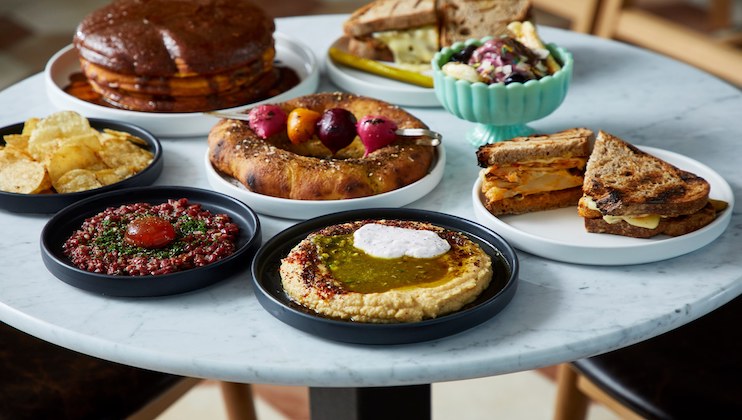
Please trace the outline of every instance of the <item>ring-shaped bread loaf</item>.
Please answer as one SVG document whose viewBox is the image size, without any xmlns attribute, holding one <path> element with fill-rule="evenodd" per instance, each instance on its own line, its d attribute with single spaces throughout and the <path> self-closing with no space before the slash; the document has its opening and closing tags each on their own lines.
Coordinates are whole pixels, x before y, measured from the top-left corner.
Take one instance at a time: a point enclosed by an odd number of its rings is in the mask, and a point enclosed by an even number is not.
<svg viewBox="0 0 742 420">
<path fill-rule="evenodd" d="M 246 121 L 223 119 L 212 128 L 208 137 L 210 161 L 216 170 L 238 180 L 250 191 L 275 197 L 304 200 L 331 200 L 364 197 L 391 191 L 408 185 L 427 175 L 435 157 L 435 148 L 427 145 L 420 145 L 411 140 L 399 138 L 391 144 L 364 156 L 365 149 L 358 137 L 347 147 L 333 155 L 316 137 L 308 142 L 297 145 L 290 142 L 287 132 L 283 131 L 266 139 L 262 139 L 253 132 Z M 288 114 L 295 108 L 306 108 L 321 113 L 332 108 L 343 108 L 351 111 L 358 120 L 367 115 L 382 116 L 394 121 L 399 128 L 428 128 L 420 120 L 398 107 L 376 99 L 344 93 L 319 93 L 296 98 L 277 104 Z"/>
</svg>

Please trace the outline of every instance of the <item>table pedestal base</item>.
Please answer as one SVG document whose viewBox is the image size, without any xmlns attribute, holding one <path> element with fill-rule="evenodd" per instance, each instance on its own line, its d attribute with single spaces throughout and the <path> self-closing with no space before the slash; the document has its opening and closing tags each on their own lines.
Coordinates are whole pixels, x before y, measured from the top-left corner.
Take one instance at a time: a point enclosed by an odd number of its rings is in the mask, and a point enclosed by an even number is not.
<svg viewBox="0 0 742 420">
<path fill-rule="evenodd" d="M 431 418 L 431 388 L 430 384 L 408 386 L 359 388 L 310 388 L 310 411 L 312 420 L 335 420 L 339 419 L 350 420 L 363 420 L 400 418 L 412 420 L 427 420 Z"/>
</svg>

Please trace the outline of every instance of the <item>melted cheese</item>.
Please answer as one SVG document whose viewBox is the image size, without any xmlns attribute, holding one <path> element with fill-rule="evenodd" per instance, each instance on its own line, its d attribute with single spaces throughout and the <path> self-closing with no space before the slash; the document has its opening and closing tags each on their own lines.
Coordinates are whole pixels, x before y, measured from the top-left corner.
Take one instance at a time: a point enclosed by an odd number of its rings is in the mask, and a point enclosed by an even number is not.
<svg viewBox="0 0 742 420">
<path fill-rule="evenodd" d="M 651 215 L 633 216 L 612 216 L 606 215 L 602 217 L 608 224 L 614 224 L 623 221 L 631 225 L 649 229 L 655 229 L 659 224 L 660 220 L 660 216 L 655 214 L 649 214 Z"/>
<path fill-rule="evenodd" d="M 433 231 L 412 229 L 369 223 L 355 231 L 353 237 L 354 246 L 372 256 L 379 258 L 399 258 L 406 256 L 417 258 L 433 258 L 444 254 L 450 250 L 450 244 Z"/>
<path fill-rule="evenodd" d="M 428 66 L 438 49 L 438 31 L 436 26 L 431 25 L 402 31 L 398 30 L 373 33 L 373 36 L 383 42 L 391 51 L 394 57 L 395 63 L 401 65 L 418 65 L 423 64 Z"/>
<path fill-rule="evenodd" d="M 611 225 L 623 221 L 631 225 L 648 229 L 655 229 L 659 224 L 661 216 L 657 214 L 649 214 L 645 215 L 630 215 L 618 216 L 604 215 L 603 220 Z M 596 203 L 590 196 L 583 196 L 583 201 L 589 209 L 599 211 Z"/>
<path fill-rule="evenodd" d="M 481 191 L 492 201 L 500 200 L 513 197 L 566 189 L 581 186 L 583 182 L 583 176 L 577 172 L 569 170 L 576 168 L 582 170 L 586 163 L 586 158 L 555 158 L 523 162 L 500 166 L 492 166 L 482 171 L 483 182 Z"/>
</svg>

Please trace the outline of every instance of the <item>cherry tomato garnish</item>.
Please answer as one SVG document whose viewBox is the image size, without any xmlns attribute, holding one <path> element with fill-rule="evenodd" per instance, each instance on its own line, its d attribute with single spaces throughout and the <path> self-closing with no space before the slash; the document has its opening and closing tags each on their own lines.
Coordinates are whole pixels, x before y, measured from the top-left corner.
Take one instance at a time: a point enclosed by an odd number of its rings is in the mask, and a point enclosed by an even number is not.
<svg viewBox="0 0 742 420">
<path fill-rule="evenodd" d="M 304 108 L 296 108 L 289 113 L 287 119 L 287 130 L 290 141 L 295 144 L 299 144 L 308 141 L 314 136 L 315 130 L 315 125 L 321 116 L 318 112 Z"/>
<path fill-rule="evenodd" d="M 144 216 L 131 221 L 127 226 L 124 238 L 126 242 L 132 245 L 145 248 L 161 248 L 166 246 L 176 239 L 176 234 L 175 229 L 170 222 L 162 218 L 154 216 Z"/>
</svg>

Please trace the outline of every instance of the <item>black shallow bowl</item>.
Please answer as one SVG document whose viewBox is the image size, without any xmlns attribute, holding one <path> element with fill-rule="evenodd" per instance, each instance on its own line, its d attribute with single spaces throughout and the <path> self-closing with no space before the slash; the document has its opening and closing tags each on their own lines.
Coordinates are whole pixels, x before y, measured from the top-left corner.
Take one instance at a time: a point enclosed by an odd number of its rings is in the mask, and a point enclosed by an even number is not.
<svg viewBox="0 0 742 420">
<path fill-rule="evenodd" d="M 347 211 L 314 218 L 293 226 L 281 232 L 263 245 L 254 258 L 252 266 L 252 276 L 257 297 L 262 306 L 276 318 L 302 331 L 335 341 L 362 344 L 399 344 L 419 342 L 440 338 L 460 332 L 475 326 L 491 318 L 510 302 L 517 288 L 519 265 L 514 249 L 501 237 L 489 229 L 468 220 L 446 214 L 422 210 L 393 208 Z M 463 233 L 480 245 L 492 259 L 494 275 L 491 284 L 476 300 L 459 311 L 433 319 L 409 323 L 383 324 L 365 323 L 333 319 L 322 316 L 291 301 L 282 288 L 279 271 L 280 261 L 290 250 L 310 233 L 326 226 L 364 219 L 392 219 L 422 221 Z"/>
<path fill-rule="evenodd" d="M 239 271 L 249 267 L 250 260 L 261 244 L 261 233 L 260 224 L 256 213 L 242 202 L 225 195 L 202 189 L 169 186 L 167 187 L 142 187 L 119 190 L 91 197 L 65 208 L 52 217 L 44 227 L 41 234 L 41 252 L 43 261 L 48 270 L 56 277 L 73 286 L 96 293 L 111 296 L 134 297 L 161 296 L 182 293 L 205 287 L 218 282 Z M 140 202 L 159 204 L 171 199 L 187 198 L 189 202 L 201 204 L 202 208 L 217 213 L 227 214 L 241 228 L 235 253 L 226 258 L 205 266 L 169 274 L 156 276 L 121 276 L 92 273 L 75 267 L 63 253 L 62 244 L 82 225 L 83 221 L 108 207 Z"/>
<path fill-rule="evenodd" d="M 89 118 L 90 126 L 100 131 L 106 128 L 130 133 L 146 141 L 147 147 L 153 154 L 153 162 L 142 171 L 122 181 L 95 189 L 71 193 L 55 194 L 22 194 L 0 191 L 0 208 L 9 211 L 19 213 L 54 213 L 69 205 L 94 195 L 124 188 L 150 185 L 156 181 L 162 172 L 163 166 L 162 147 L 158 139 L 146 130 L 135 125 L 117 121 Z M 3 136 L 9 134 L 21 134 L 24 122 L 0 128 L 0 144 L 4 145 Z"/>
</svg>

